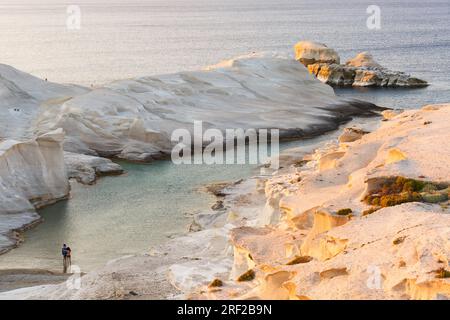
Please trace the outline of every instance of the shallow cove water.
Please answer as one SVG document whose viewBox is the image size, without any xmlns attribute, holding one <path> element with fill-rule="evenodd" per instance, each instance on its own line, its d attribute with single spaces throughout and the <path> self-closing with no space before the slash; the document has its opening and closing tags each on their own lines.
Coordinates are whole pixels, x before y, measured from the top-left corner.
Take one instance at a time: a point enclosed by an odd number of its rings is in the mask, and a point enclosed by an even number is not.
<svg viewBox="0 0 450 320">
<path fill-rule="evenodd" d="M 102 266 L 109 261 L 124 256 L 148 252 L 151 247 L 162 243 L 170 237 L 180 235 L 186 232 L 191 221 L 191 214 L 208 209 L 216 200 L 214 196 L 199 190 L 207 184 L 218 182 L 232 182 L 259 174 L 258 165 L 176 165 L 168 160 L 144 164 L 138 164 L 126 162 L 119 162 L 126 171 L 125 175 L 101 177 L 94 186 L 87 186 L 71 181 L 71 196 L 69 200 L 60 202 L 38 211 L 44 221 L 23 234 L 24 242 L 17 248 L 0 256 L 0 269 L 43 269 L 61 272 L 62 266 L 60 248 L 65 242 L 73 249 L 72 263 L 78 265 L 83 273 Z M 301 146 L 307 148 L 336 137 L 338 131 L 334 131 L 315 138 L 297 141 L 280 142 L 280 151 L 290 148 Z M 364 122 L 376 120 L 372 119 L 360 119 Z"/>
<path fill-rule="evenodd" d="M 216 200 L 213 196 L 198 190 L 203 184 L 226 180 L 231 181 L 251 175 L 255 166 L 245 165 L 211 166 L 203 165 L 175 165 L 170 161 L 159 161 L 149 164 L 120 163 L 127 172 L 123 176 L 102 177 L 95 186 L 85 186 L 72 181 L 71 200 L 63 201 L 39 211 L 45 221 L 24 234 L 25 242 L 19 247 L 0 257 L 0 269 L 13 268 L 29 268 L 48 269 L 57 271 L 61 270 L 60 248 L 63 242 L 69 244 L 73 251 L 73 264 L 79 265 L 84 272 L 103 265 L 108 261 L 121 256 L 146 252 L 153 245 L 159 244 L 171 236 L 185 232 L 190 221 L 189 214 L 209 207 Z"/>
</svg>

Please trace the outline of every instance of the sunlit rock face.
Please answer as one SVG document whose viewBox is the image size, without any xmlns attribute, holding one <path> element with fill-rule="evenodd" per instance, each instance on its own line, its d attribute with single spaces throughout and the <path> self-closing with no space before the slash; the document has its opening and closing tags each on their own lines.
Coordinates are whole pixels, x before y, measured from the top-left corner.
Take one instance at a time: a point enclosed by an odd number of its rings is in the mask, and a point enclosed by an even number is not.
<svg viewBox="0 0 450 320">
<path fill-rule="evenodd" d="M 450 170 L 445 164 L 449 161 L 450 151 L 447 143 L 450 115 L 450 105 L 434 105 L 390 115 L 379 128 L 371 132 L 364 129 L 347 128 L 336 141 L 316 150 L 311 156 L 301 155 L 295 166 L 288 172 L 268 179 L 265 185 L 266 206 L 270 203 L 271 213 L 278 211 L 277 219 L 267 219 L 269 225 L 239 227 L 231 230 L 230 239 L 234 249 L 234 265 L 230 272 L 230 280 L 219 290 L 210 291 L 199 296 L 207 298 L 284 299 L 448 299 L 450 295 L 449 243 L 450 225 Z M 254 276 L 243 284 L 235 279 L 252 269 Z"/>
<path fill-rule="evenodd" d="M 301 41 L 295 47 L 296 59 L 308 68 L 309 72 L 314 75 L 321 81 L 332 86 L 378 87 L 422 87 L 428 85 L 426 81 L 411 76 L 402 72 L 389 70 L 376 62 L 371 54 L 367 52 L 360 53 L 355 57 L 344 64 L 340 64 L 339 57 L 335 51 L 322 44 L 306 41 Z"/>
<path fill-rule="evenodd" d="M 308 41 L 301 41 L 295 45 L 295 59 L 299 61 L 306 66 L 317 63 L 336 64 L 340 64 L 340 58 L 337 52 L 333 49 L 328 47 L 324 44 L 316 42 Z"/>
<path fill-rule="evenodd" d="M 346 66 L 359 68 L 363 67 L 368 68 L 382 68 L 382 66 L 375 61 L 372 55 L 368 52 L 363 52 L 358 54 L 357 55 L 357 56 L 352 59 L 351 59 L 345 63 Z"/>
<path fill-rule="evenodd" d="M 14 140 L 4 140 L 0 144 L 0 252 L 16 244 L 15 234 L 10 231 L 19 229 L 35 221 L 39 218 L 34 209 L 53 203 L 68 196 L 69 192 L 69 185 L 65 167 L 62 146 L 64 132 L 60 129 L 21 143 Z"/>
<path fill-rule="evenodd" d="M 255 229 L 252 234 L 249 230 L 244 234 L 237 229 L 233 238 L 240 237 L 234 246 L 239 246 L 241 252 L 245 252 L 245 256 L 258 257 L 263 249 L 266 256 L 255 268 L 257 276 L 253 283 L 254 287 L 243 294 L 241 298 L 292 299 L 435 299 L 439 297 L 448 297 L 450 293 L 450 285 L 442 270 L 448 268 L 449 254 L 448 248 L 450 228 L 448 214 L 418 203 L 411 203 L 385 209 L 366 217 L 335 226 L 314 236 L 307 249 L 302 248 L 300 253 L 290 256 L 283 249 L 289 245 L 302 242 L 298 232 L 286 231 L 282 233 L 278 230 L 273 231 L 264 237 L 255 238 L 259 231 Z M 268 256 L 272 252 L 265 247 L 279 248 L 277 255 Z M 281 274 L 286 275 L 274 283 L 272 278 Z M 242 266 L 241 260 L 237 259 L 235 263 Z M 232 292 L 232 286 L 223 290 Z M 268 285 L 272 290 L 267 290 Z"/>
</svg>

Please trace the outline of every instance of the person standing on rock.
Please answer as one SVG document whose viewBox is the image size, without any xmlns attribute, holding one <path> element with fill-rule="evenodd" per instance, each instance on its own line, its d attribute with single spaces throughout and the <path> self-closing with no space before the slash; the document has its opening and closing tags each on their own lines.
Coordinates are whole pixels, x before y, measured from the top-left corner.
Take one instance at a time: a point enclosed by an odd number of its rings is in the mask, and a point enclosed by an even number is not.
<svg viewBox="0 0 450 320">
<path fill-rule="evenodd" d="M 71 248 L 68 246 L 67 245 L 66 252 L 67 252 L 66 257 L 68 265 L 68 267 L 71 267 Z"/>
<path fill-rule="evenodd" d="M 71 262 L 71 249 L 65 244 L 64 243 L 62 248 L 63 264 L 63 273 L 65 273 L 67 272 L 67 268 L 70 266 Z"/>
</svg>

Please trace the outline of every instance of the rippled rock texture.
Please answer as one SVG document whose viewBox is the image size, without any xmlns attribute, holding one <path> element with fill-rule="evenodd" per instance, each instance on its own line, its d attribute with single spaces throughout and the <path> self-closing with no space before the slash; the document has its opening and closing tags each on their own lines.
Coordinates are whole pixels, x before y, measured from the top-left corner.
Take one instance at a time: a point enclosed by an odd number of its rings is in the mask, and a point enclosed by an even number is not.
<svg viewBox="0 0 450 320">
<path fill-rule="evenodd" d="M 172 148 L 171 134 L 176 129 L 186 128 L 194 136 L 193 127 L 194 121 L 203 121 L 204 130 L 214 128 L 221 130 L 230 129 L 280 129 L 281 137 L 303 137 L 315 135 L 337 128 L 342 122 L 350 120 L 352 116 L 373 114 L 378 109 L 370 103 L 341 101 L 335 96 L 333 90 L 310 75 L 305 67 L 290 58 L 277 54 L 253 54 L 226 61 L 203 70 L 152 76 L 116 81 L 99 88 L 83 88 L 75 86 L 54 84 L 31 76 L 4 65 L 0 65 L 0 85 L 6 89 L 0 92 L 0 137 L 22 138 L 45 133 L 60 128 L 65 130 L 64 151 L 97 156 L 122 158 L 135 161 L 149 161 L 167 156 Z"/>
</svg>

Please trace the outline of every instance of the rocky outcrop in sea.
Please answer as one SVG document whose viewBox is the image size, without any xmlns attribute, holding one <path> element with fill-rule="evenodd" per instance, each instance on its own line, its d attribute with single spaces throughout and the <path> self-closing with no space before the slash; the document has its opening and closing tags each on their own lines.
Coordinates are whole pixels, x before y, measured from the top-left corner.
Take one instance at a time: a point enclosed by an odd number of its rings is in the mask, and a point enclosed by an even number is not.
<svg viewBox="0 0 450 320">
<path fill-rule="evenodd" d="M 314 42 L 304 41 L 295 44 L 296 59 L 307 67 L 309 72 L 314 75 L 321 81 L 332 86 L 341 87 L 351 86 L 356 87 L 423 87 L 429 84 L 425 81 L 411 76 L 403 72 L 390 70 L 382 66 L 374 60 L 373 56 L 367 52 L 361 52 L 355 57 L 344 64 L 340 64 L 340 58 L 337 52 L 323 44 Z"/>
</svg>

